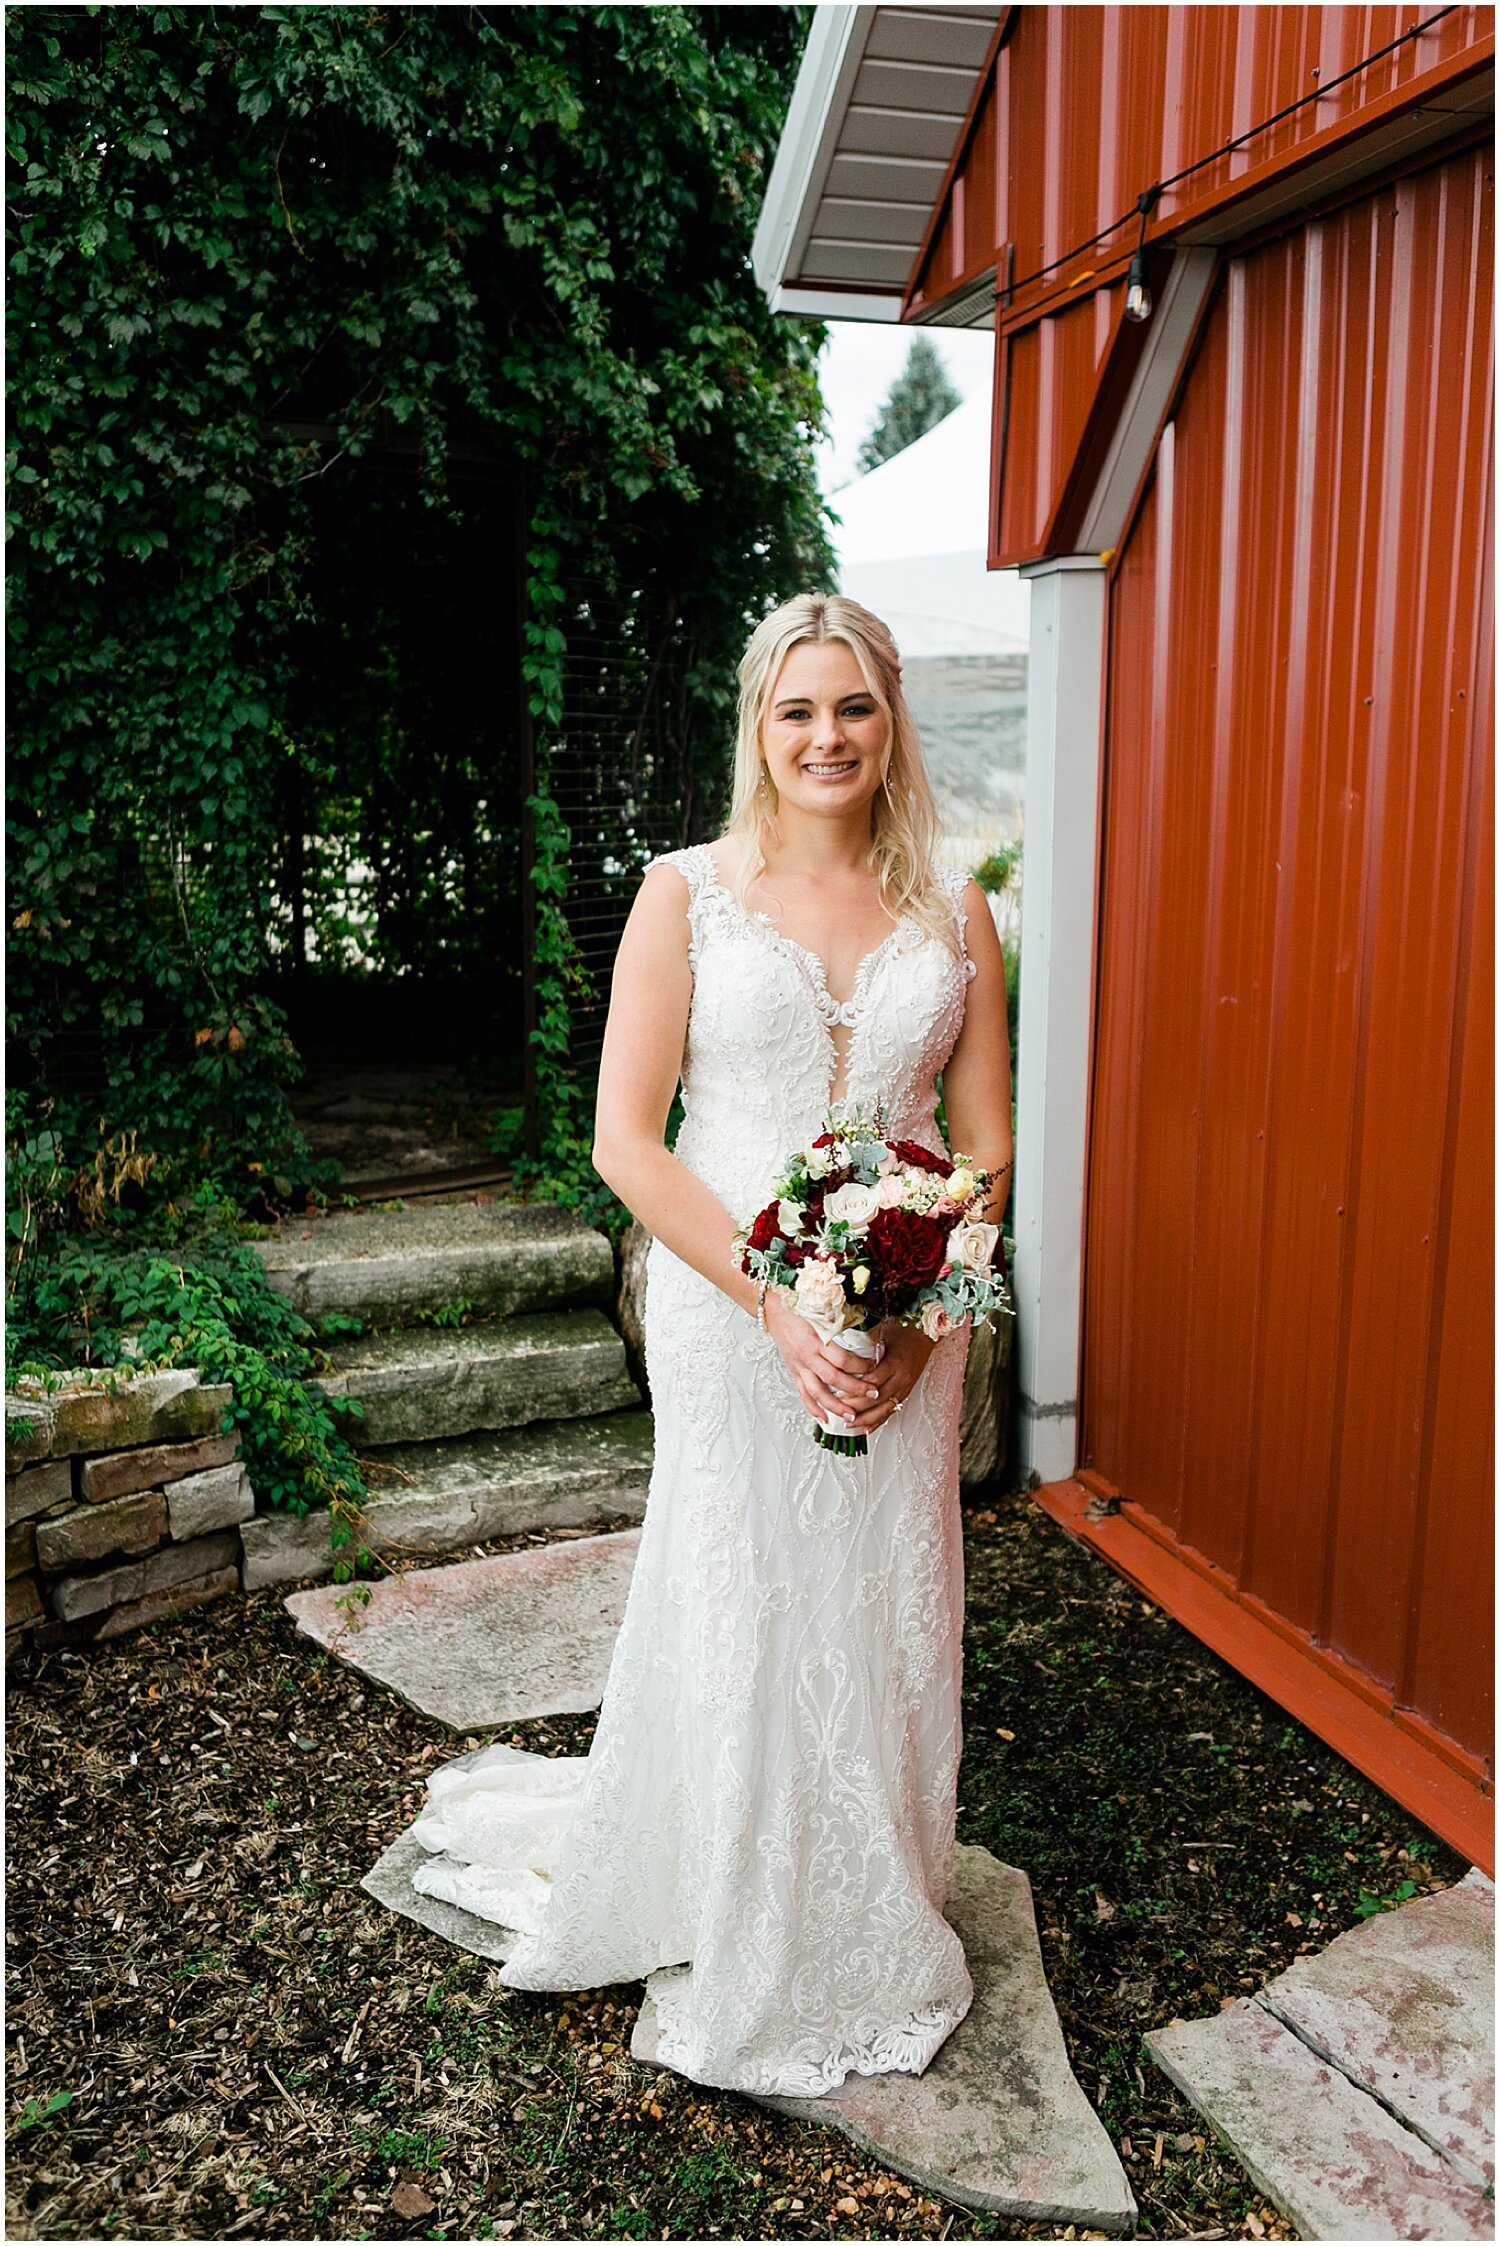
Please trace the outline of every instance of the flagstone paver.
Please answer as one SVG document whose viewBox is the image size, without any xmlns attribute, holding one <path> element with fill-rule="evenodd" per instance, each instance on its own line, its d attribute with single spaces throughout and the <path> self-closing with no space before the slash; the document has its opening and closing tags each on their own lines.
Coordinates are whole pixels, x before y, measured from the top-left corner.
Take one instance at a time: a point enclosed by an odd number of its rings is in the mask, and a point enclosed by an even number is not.
<svg viewBox="0 0 1500 2246">
<path fill-rule="evenodd" d="M 460 1730 L 482 1729 L 559 1713 L 582 1713 L 599 1706 L 642 1532 L 631 1529 L 438 1568 L 408 1571 L 373 1585 L 368 1605 L 350 1604 L 349 1586 L 323 1585 L 289 1595 L 284 1604 L 305 1632 L 367 1676 L 393 1687 L 415 1706 Z"/>
<path fill-rule="evenodd" d="M 1494 2236 L 1493 2204 L 1379 2102 L 1315 2052 L 1254 1998 L 1239 1998 L 1214 2017 L 1175 2021 L 1143 2037 L 1155 2061 L 1224 2138 L 1258 2187 L 1277 2205 L 1303 2238 L 1321 2240 L 1482 2240 Z"/>
<path fill-rule="evenodd" d="M 1495 2182 L 1495 1893 L 1492 1881 L 1475 1869 L 1453 1888 L 1376 1915 L 1332 1941 L 1321 1953 L 1300 1959 L 1257 1993 L 1257 1999 L 1314 2051 L 1375 2096 L 1449 2162 L 1455 2172 L 1480 2189 Z"/>
<path fill-rule="evenodd" d="M 504 1963 L 515 1943 L 516 1934 L 434 1896 L 416 1891 L 410 1882 L 417 1865 L 430 1860 L 430 1853 L 408 1827 L 384 1852 L 360 1883 L 361 1888 L 390 1910 L 410 1918 L 466 1951 L 497 1963 Z"/>
<path fill-rule="evenodd" d="M 946 1914 L 962 1940 L 975 1991 L 973 2005 L 921 2074 L 850 2075 L 838 2089 L 816 2098 L 758 2097 L 771 2110 L 830 2126 L 872 2152 L 885 2166 L 964 2208 L 1002 2213 L 1020 2223 L 1056 2222 L 1128 2236 L 1134 2229 L 1137 2204 L 1110 2137 L 1073 2073 L 1045 1974 L 1028 1877 L 979 1847 L 959 1846 Z M 656 2064 L 656 2017 L 651 1989 L 667 1976 L 652 1975 L 630 2049 L 638 2060 Z"/>
<path fill-rule="evenodd" d="M 921 2075 L 850 2076 L 838 2091 L 813 2099 L 760 2098 L 767 2108 L 836 2128 L 894 2171 L 964 2207 L 1001 2212 L 1020 2222 L 1052 2222 L 1130 2236 L 1137 2205 L 1107 2132 L 1072 2072 L 1042 1963 L 1029 1880 L 982 1849 L 959 1847 L 947 1914 L 963 1942 L 975 1985 L 974 2005 Z M 389 1846 L 360 1884 L 381 1903 L 479 1956 L 502 1963 L 514 1945 L 513 1933 L 411 1888 L 411 1874 L 428 1854 L 410 1827 Z M 652 1975 L 632 2042 L 632 2054 L 641 2064 L 658 2065 Z"/>
</svg>

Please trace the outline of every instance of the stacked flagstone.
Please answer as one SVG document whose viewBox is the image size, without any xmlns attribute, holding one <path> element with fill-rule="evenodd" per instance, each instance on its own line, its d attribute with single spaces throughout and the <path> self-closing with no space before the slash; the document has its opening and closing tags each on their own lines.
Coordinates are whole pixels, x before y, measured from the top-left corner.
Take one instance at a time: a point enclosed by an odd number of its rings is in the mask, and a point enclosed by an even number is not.
<svg viewBox="0 0 1500 2246">
<path fill-rule="evenodd" d="M 248 1476 L 237 1458 L 239 1433 L 225 1430 L 231 1390 L 202 1384 L 194 1371 L 183 1369 L 132 1376 L 124 1369 L 76 1374 L 51 1391 L 23 1379 L 7 1399 L 6 1654 L 26 1635 L 44 1644 L 106 1639 L 240 1588 L 240 1526 L 255 1510 Z"/>
<path fill-rule="evenodd" d="M 370 1484 L 362 1542 L 388 1559 L 466 1551 L 493 1538 L 641 1518 L 651 1466 L 651 1429 L 618 1332 L 601 1306 L 613 1300 L 615 1264 L 608 1240 L 559 1207 L 469 1204 L 355 1213 L 292 1223 L 258 1246 L 270 1282 L 309 1317 L 359 1318 L 370 1330 L 330 1347 L 331 1367 L 313 1387 L 357 1401 L 361 1416 L 348 1426 Z M 22 1379 L 7 1400 L 7 1656 L 25 1636 L 45 1645 L 109 1637 L 232 1590 L 331 1575 L 334 1563 L 328 1516 L 259 1510 L 227 1421 L 230 1389 L 201 1385 L 191 1370 L 134 1375 L 125 1369 L 70 1376 L 53 1389 Z"/>
</svg>

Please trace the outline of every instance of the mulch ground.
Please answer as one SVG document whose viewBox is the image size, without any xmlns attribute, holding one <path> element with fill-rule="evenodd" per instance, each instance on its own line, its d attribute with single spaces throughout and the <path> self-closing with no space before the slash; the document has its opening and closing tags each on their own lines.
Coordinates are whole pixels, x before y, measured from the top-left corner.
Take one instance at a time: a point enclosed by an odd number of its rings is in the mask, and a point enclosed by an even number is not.
<svg viewBox="0 0 1500 2246">
<path fill-rule="evenodd" d="M 103 1649 L 22 1654 L 9 1671 L 8 2180 L 11 2238 L 1073 2238 L 1073 2230 L 1021 2229 L 936 2202 L 829 2132 L 637 2066 L 627 2053 L 640 1985 L 550 1997 L 503 1989 L 490 1966 L 373 1903 L 357 1881 L 422 1805 L 425 1772 L 466 1742 L 313 1646 L 270 1590 L 177 1619 Z M 1456 1882 L 1468 1865 L 1017 1494 L 969 1516 L 966 1735 L 958 1833 L 1030 1874 L 1047 1972 L 1073 2062 L 1130 2173 L 1145 2238 L 1294 2235 L 1142 2049 L 1141 2032 L 1173 2017 L 1206 2015 L 1359 1921 L 1363 1909 Z M 584 1752 L 593 1719 L 559 1719 L 498 1734 L 544 1753 Z"/>
</svg>

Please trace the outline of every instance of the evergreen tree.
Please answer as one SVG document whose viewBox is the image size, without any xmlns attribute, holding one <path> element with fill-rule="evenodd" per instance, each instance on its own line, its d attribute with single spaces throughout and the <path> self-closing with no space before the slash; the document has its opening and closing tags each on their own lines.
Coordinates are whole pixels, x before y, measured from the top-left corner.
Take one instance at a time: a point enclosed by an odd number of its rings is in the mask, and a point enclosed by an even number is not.
<svg viewBox="0 0 1500 2246">
<path fill-rule="evenodd" d="M 920 335 L 912 343 L 906 366 L 893 385 L 878 419 L 857 456 L 860 469 L 866 472 L 891 458 L 932 429 L 962 401 L 931 341 Z"/>
</svg>

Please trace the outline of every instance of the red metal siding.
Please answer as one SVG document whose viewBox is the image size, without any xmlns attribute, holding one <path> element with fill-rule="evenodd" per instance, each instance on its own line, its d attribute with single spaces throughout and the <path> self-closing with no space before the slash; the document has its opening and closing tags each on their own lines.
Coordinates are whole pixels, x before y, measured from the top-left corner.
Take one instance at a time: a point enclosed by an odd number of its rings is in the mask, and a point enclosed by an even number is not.
<svg viewBox="0 0 1500 2246">
<path fill-rule="evenodd" d="M 1494 9 L 1456 6 L 1388 57 L 1354 68 L 1436 13 L 1432 8 L 1069 6 L 1019 8 L 962 144 L 927 249 L 918 260 L 905 310 L 914 318 L 994 264 L 1013 289 L 997 306 L 997 327 L 1010 331 L 1012 403 L 992 561 L 1003 567 L 1042 553 L 1103 356 L 1112 314 L 1099 301 L 1117 287 L 1138 234 L 1136 197 L 1242 134 L 1248 142 L 1163 193 L 1148 221 L 1147 241 L 1174 236 L 1286 170 L 1363 131 L 1395 104 L 1442 101 L 1446 85 L 1493 54 Z M 1313 94 L 1279 125 L 1266 121 Z M 992 210 L 994 234 L 986 240 L 983 216 Z"/>
<path fill-rule="evenodd" d="M 1005 340 L 1010 397 L 1004 471 L 999 480 L 999 511 L 995 542 L 999 567 L 1018 557 L 1031 558 L 1043 549 L 1045 534 L 1082 434 L 1123 298 L 1122 288 L 1093 291 L 1057 317 L 1016 332 Z"/>
<path fill-rule="evenodd" d="M 1065 5 L 1022 7 L 992 67 L 996 98 L 964 141 L 945 198 L 980 165 L 995 184 L 995 244 L 1015 246 L 1017 285 L 1059 257 L 1068 261 L 1040 290 L 1069 293 L 1114 253 L 1133 247 L 1135 221 L 1095 248 L 1072 255 L 1079 245 L 1131 212 L 1141 191 L 1200 162 L 1231 138 L 1252 137 L 1165 191 L 1151 217 L 1151 233 L 1177 232 L 1258 178 L 1304 156 L 1328 136 L 1347 137 L 1395 98 L 1493 49 L 1494 11 L 1489 7 L 1274 7 Z M 956 267 L 946 208 L 912 279 L 911 310 L 948 292 Z M 967 229 L 985 200 L 965 194 L 963 266 L 975 271 L 994 256 Z M 1433 17 L 1430 27 L 1378 61 L 1368 59 Z M 1004 312 L 1025 311 L 1024 285 Z M 1278 124 L 1267 122 L 1295 102 L 1302 104 Z M 927 263 L 944 243 L 939 271 Z"/>
<path fill-rule="evenodd" d="M 1095 1067 L 1091 1110 L 1081 1457 L 1176 1542 L 1222 1568 L 1246 1607 L 1306 1633 L 1376 1700 L 1406 1705 L 1455 1762 L 1479 1764 L 1490 1745 L 1492 884 L 1489 521 L 1492 176 L 1488 152 L 1467 151 L 1231 262 L 1113 580 Z M 1273 106 L 1298 47 L 1291 33 L 1240 24 L 1228 83 Z M 1208 102 L 1213 26 L 1182 25 L 1178 79 Z M 1375 45 L 1399 17 L 1349 10 Z M 1309 11 L 1200 10 L 1193 18 L 1306 17 Z"/>
<path fill-rule="evenodd" d="M 936 302 L 995 263 L 998 217 L 996 173 L 997 148 L 995 75 L 991 72 L 983 82 L 977 97 L 977 113 L 960 141 L 961 156 L 955 168 L 951 191 L 942 200 L 922 256 L 930 297 Z"/>
</svg>

